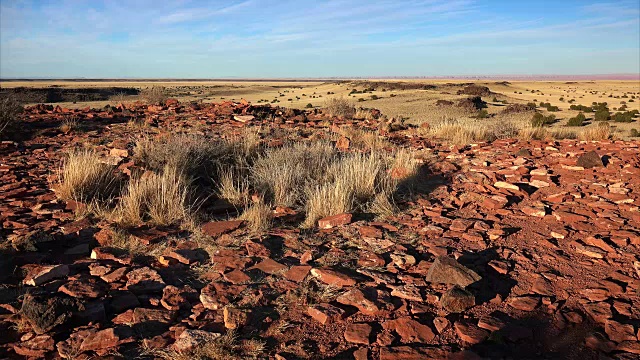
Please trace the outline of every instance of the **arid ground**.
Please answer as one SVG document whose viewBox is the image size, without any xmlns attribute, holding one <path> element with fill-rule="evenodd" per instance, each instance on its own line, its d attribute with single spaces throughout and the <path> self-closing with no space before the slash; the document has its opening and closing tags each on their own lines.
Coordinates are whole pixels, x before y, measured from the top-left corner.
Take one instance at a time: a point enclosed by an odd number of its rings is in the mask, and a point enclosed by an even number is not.
<svg viewBox="0 0 640 360">
<path fill-rule="evenodd" d="M 8 81 L 0 83 L 0 330 L 0 358 L 94 359 L 422 359 L 638 359 L 640 352 L 640 89 L 637 81 L 504 82 L 359 80 L 303 82 L 79 82 Z"/>
</svg>

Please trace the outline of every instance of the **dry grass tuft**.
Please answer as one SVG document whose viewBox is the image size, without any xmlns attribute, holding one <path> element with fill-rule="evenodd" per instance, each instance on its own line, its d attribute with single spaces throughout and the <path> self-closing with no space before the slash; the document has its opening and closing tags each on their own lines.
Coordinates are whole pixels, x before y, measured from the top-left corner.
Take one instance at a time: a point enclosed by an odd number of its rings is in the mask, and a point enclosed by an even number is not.
<svg viewBox="0 0 640 360">
<path fill-rule="evenodd" d="M 237 207 L 243 207 L 249 204 L 250 200 L 250 185 L 248 179 L 244 178 L 240 173 L 231 169 L 227 169 L 225 170 L 221 170 L 221 174 L 219 182 L 218 195 L 221 198 L 227 201 L 231 204 Z"/>
<path fill-rule="evenodd" d="M 79 120 L 78 117 L 74 116 L 68 116 L 63 120 L 59 128 L 61 132 L 66 133 L 68 133 L 74 130 L 77 130 L 80 126 Z"/>
<path fill-rule="evenodd" d="M 374 118 L 372 111 L 368 109 L 364 109 L 361 108 L 357 109 L 353 117 L 354 119 L 365 120 L 373 120 Z"/>
<path fill-rule="evenodd" d="M 324 217 L 352 211 L 354 205 L 354 201 L 351 186 L 342 182 L 336 182 L 334 183 L 329 183 L 308 188 L 306 196 L 306 218 L 302 226 L 308 228 L 313 227 L 318 220 Z"/>
<path fill-rule="evenodd" d="M 430 129 L 430 134 L 435 137 L 449 141 L 454 144 L 459 145 L 464 145 L 473 143 L 479 141 L 486 141 L 491 139 L 491 133 L 487 126 L 477 121 L 467 121 L 463 122 L 457 120 L 449 119 L 432 126 Z"/>
<path fill-rule="evenodd" d="M 274 205 L 292 207 L 302 204 L 305 183 L 318 182 L 324 175 L 324 171 L 333 160 L 336 150 L 327 142 L 314 142 L 309 144 L 303 143 L 298 143 L 277 149 L 270 149 L 257 158 L 250 171 L 252 180 L 259 193 L 265 194 L 266 200 L 274 203 Z"/>
<path fill-rule="evenodd" d="M 356 113 L 355 107 L 351 101 L 347 99 L 343 98 L 331 98 L 326 100 L 324 106 L 328 113 L 332 117 L 339 117 L 347 119 L 353 118 Z"/>
<path fill-rule="evenodd" d="M 144 89 L 140 92 L 141 98 L 145 101 L 150 104 L 159 104 L 163 103 L 167 100 L 168 96 L 168 92 L 166 88 L 162 86 L 152 86 L 152 87 Z"/>
<path fill-rule="evenodd" d="M 160 174 L 148 172 L 138 179 L 132 179 L 129 183 L 127 188 L 119 203 L 115 213 L 120 223 L 133 225 L 148 221 L 156 225 L 171 225 L 185 222 L 190 220 L 195 206 L 189 203 L 191 199 L 187 180 L 178 170 L 170 166 L 166 166 Z"/>
<path fill-rule="evenodd" d="M 347 137 L 355 148 L 367 151 L 376 151 L 391 147 L 391 143 L 374 131 L 368 130 L 364 130 L 351 127 L 344 127 L 340 129 L 340 135 Z"/>
<path fill-rule="evenodd" d="M 247 221 L 249 225 L 249 229 L 254 233 L 258 233 L 263 232 L 267 230 L 271 227 L 273 216 L 273 212 L 270 206 L 264 203 L 261 199 L 260 201 L 253 203 L 247 207 L 239 218 Z"/>
<path fill-rule="evenodd" d="M 612 134 L 611 133 L 611 128 L 608 122 L 601 122 L 594 126 L 588 127 L 582 130 L 582 131 L 579 135 L 580 140 L 592 141 L 605 140 L 610 138 Z"/>
<path fill-rule="evenodd" d="M 203 343 L 186 352 L 179 352 L 171 350 L 157 350 L 154 355 L 166 360 L 240 360 L 257 357 L 264 354 L 266 342 L 254 339 L 239 341 L 234 331 L 230 331 L 211 341 Z"/>
<path fill-rule="evenodd" d="M 120 189 L 120 184 L 117 177 L 114 174 L 114 167 L 110 165 L 103 163 L 99 155 L 93 151 L 89 150 L 81 150 L 70 153 L 66 158 L 58 172 L 58 181 L 55 187 L 56 194 L 62 199 L 77 201 L 87 203 L 95 201 L 102 202 L 114 197 Z"/>
</svg>

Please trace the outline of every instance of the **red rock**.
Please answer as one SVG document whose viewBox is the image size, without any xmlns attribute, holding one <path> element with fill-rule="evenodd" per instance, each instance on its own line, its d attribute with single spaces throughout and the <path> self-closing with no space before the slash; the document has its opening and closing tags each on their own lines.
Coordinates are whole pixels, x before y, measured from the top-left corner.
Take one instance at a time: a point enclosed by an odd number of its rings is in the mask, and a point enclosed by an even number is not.
<svg viewBox="0 0 640 360">
<path fill-rule="evenodd" d="M 133 322 L 136 323 L 153 322 L 170 324 L 174 319 L 176 315 L 175 312 L 162 309 L 138 308 L 133 309 Z"/>
<path fill-rule="evenodd" d="M 348 324 L 344 333 L 345 340 L 348 342 L 353 343 L 365 345 L 370 345 L 370 339 L 372 328 L 369 324 L 363 323 L 355 323 L 353 324 Z"/>
<path fill-rule="evenodd" d="M 252 267 L 258 269 L 268 274 L 279 274 L 287 270 L 286 266 L 277 262 L 276 261 L 269 258 L 265 258 L 262 262 Z"/>
<path fill-rule="evenodd" d="M 52 337 L 48 335 L 37 335 L 27 340 L 23 339 L 18 343 L 13 344 L 13 350 L 19 355 L 27 357 L 40 358 L 44 358 L 47 353 L 54 350 L 54 341 Z"/>
<path fill-rule="evenodd" d="M 457 313 L 462 312 L 474 306 L 475 306 L 475 298 L 472 293 L 456 285 L 444 293 L 441 298 L 440 301 L 442 305 L 446 310 L 450 312 Z"/>
<path fill-rule="evenodd" d="M 38 286 L 57 278 L 62 278 L 66 277 L 69 273 L 69 267 L 66 265 L 49 265 L 47 266 L 41 266 L 34 269 L 23 281 L 24 284 L 34 286 Z"/>
<path fill-rule="evenodd" d="M 224 279 L 228 281 L 233 284 L 239 284 L 249 282 L 251 279 L 247 274 L 240 270 L 237 269 L 225 274 L 224 275 Z"/>
<path fill-rule="evenodd" d="M 619 351 L 640 355 L 640 341 L 622 341 L 616 348 L 616 350 Z"/>
<path fill-rule="evenodd" d="M 382 238 L 383 234 L 381 230 L 375 227 L 371 226 L 361 226 L 358 230 L 361 236 L 365 237 L 378 238 Z"/>
<path fill-rule="evenodd" d="M 594 151 L 590 151 L 580 156 L 577 160 L 576 165 L 587 169 L 595 167 L 604 167 L 604 163 L 598 154 Z"/>
<path fill-rule="evenodd" d="M 633 325 L 627 324 L 622 324 L 610 319 L 605 322 L 605 331 L 609 338 L 611 340 L 617 343 L 625 341 L 636 341 L 637 339 L 634 329 Z"/>
<path fill-rule="evenodd" d="M 209 222 L 203 225 L 202 228 L 203 233 L 208 236 L 217 237 L 223 234 L 231 232 L 239 228 L 243 224 L 243 220 L 232 220 L 230 221 L 215 221 Z"/>
<path fill-rule="evenodd" d="M 345 151 L 349 149 L 351 143 L 349 138 L 343 136 L 339 138 L 336 143 L 336 148 L 342 151 Z"/>
<path fill-rule="evenodd" d="M 194 298 L 197 293 L 187 285 L 183 290 L 171 285 L 170 285 L 163 288 L 163 295 L 160 301 L 161 305 L 167 310 L 176 311 L 182 308 L 189 307 L 190 305 L 188 297 Z"/>
<path fill-rule="evenodd" d="M 593 303 L 582 304 L 586 313 L 598 323 L 605 323 L 606 320 L 611 318 L 613 314 L 612 315 L 611 305 L 605 302 L 597 302 Z"/>
<path fill-rule="evenodd" d="M 441 256 L 436 258 L 436 259 L 429 269 L 426 277 L 426 281 L 438 283 L 454 284 L 465 287 L 481 279 L 481 278 L 478 274 L 462 265 L 454 259 L 445 256 Z"/>
<path fill-rule="evenodd" d="M 418 342 L 425 343 L 432 341 L 435 335 L 429 326 L 421 324 L 421 323 L 408 317 L 404 317 L 393 320 L 389 320 L 383 323 L 383 328 L 389 330 L 393 330 L 400 336 L 403 343 L 414 343 Z"/>
<path fill-rule="evenodd" d="M 589 348 L 607 353 L 608 353 L 614 350 L 616 346 L 614 343 L 606 339 L 602 334 L 598 333 L 593 333 L 588 335 L 585 339 L 585 345 Z"/>
<path fill-rule="evenodd" d="M 315 268 L 310 270 L 311 275 L 317 278 L 326 284 L 331 285 L 343 287 L 352 286 L 356 284 L 355 280 L 347 275 L 334 270 L 328 269 L 321 269 Z"/>
<path fill-rule="evenodd" d="M 540 298 L 535 296 L 521 296 L 517 297 L 511 297 L 508 303 L 510 306 L 519 310 L 528 311 L 533 311 L 540 303 Z"/>
<path fill-rule="evenodd" d="M 198 249 L 178 249 L 166 251 L 164 255 L 171 258 L 175 259 L 179 262 L 183 264 L 189 265 L 202 262 L 206 260 L 208 256 L 204 250 Z"/>
<path fill-rule="evenodd" d="M 127 328 L 122 328 L 118 329 L 112 328 L 108 329 L 100 330 L 86 337 L 80 347 L 80 351 L 103 351 L 109 349 L 115 348 L 123 343 L 131 341 L 133 339 L 125 339 L 133 334 L 128 334 Z"/>
<path fill-rule="evenodd" d="M 489 315 L 484 315 L 479 319 L 478 323 L 478 327 L 484 329 L 491 331 L 497 331 L 501 329 L 505 326 L 505 323 L 501 320 L 493 316 Z"/>
<path fill-rule="evenodd" d="M 374 315 L 380 311 L 379 307 L 372 301 L 366 298 L 365 294 L 361 290 L 357 289 L 353 289 L 344 293 L 335 299 L 336 301 L 342 304 L 356 307 L 361 312 L 366 315 Z"/>
<path fill-rule="evenodd" d="M 322 304 L 318 304 L 309 306 L 307 310 L 308 314 L 317 321 L 324 325 L 336 322 L 341 321 L 344 315 L 344 310 L 341 309 L 327 303 Z"/>
<path fill-rule="evenodd" d="M 450 355 L 449 351 L 435 347 L 421 347 L 413 345 L 409 346 L 382 347 L 379 351 L 379 360 L 415 360 L 438 359 L 448 359 Z"/>
<path fill-rule="evenodd" d="M 62 292 L 70 296 L 78 298 L 97 298 L 103 296 L 105 292 L 104 287 L 100 284 L 95 282 L 88 279 L 83 279 L 81 280 L 74 280 L 67 283 L 61 286 L 58 291 Z"/>
<path fill-rule="evenodd" d="M 294 266 L 284 273 L 283 276 L 288 279 L 295 282 L 302 282 L 306 277 L 309 273 L 312 268 L 311 266 L 307 265 L 301 265 L 297 266 Z"/>
<path fill-rule="evenodd" d="M 126 289 L 130 290 L 135 293 L 139 293 L 154 292 L 162 290 L 166 285 L 160 275 L 154 269 L 147 267 L 137 269 L 127 272 L 127 280 Z"/>
<path fill-rule="evenodd" d="M 396 297 L 407 300 L 419 302 L 424 302 L 424 297 L 423 297 L 419 288 L 413 285 L 402 285 L 404 286 L 394 287 L 390 294 Z"/>
<path fill-rule="evenodd" d="M 212 342 L 222 335 L 219 333 L 215 333 L 202 330 L 197 330 L 185 329 L 178 337 L 173 345 L 173 349 L 178 352 L 188 352 L 199 347 L 203 344 Z"/>
<path fill-rule="evenodd" d="M 322 219 L 318 220 L 318 227 L 321 229 L 329 229 L 338 226 L 345 225 L 350 223 L 352 218 L 352 214 L 347 213 L 340 214 L 329 216 Z"/>
<path fill-rule="evenodd" d="M 110 156 L 116 157 L 120 157 L 125 158 L 129 156 L 129 150 L 125 149 L 118 149 L 114 148 L 110 150 Z"/>
<path fill-rule="evenodd" d="M 361 348 L 359 349 L 354 351 L 353 355 L 354 359 L 355 360 L 368 360 L 369 358 L 369 352 L 367 348 Z"/>
<path fill-rule="evenodd" d="M 129 270 L 129 269 L 125 267 L 121 267 L 107 274 L 100 276 L 100 278 L 104 281 L 108 283 L 111 283 L 119 281 L 123 279 Z"/>
<path fill-rule="evenodd" d="M 249 310 L 245 309 L 234 308 L 227 306 L 223 310 L 224 321 L 226 329 L 236 329 L 240 328 L 244 326 L 248 323 L 250 315 Z"/>
<path fill-rule="evenodd" d="M 450 324 L 449 320 L 443 317 L 435 317 L 433 321 L 436 329 L 438 333 L 441 333 L 449 328 Z"/>
<path fill-rule="evenodd" d="M 131 256 L 124 254 L 116 249 L 107 247 L 99 247 L 92 249 L 91 256 L 90 254 L 91 259 L 102 260 L 110 260 L 118 262 L 124 265 L 131 265 Z"/>
<path fill-rule="evenodd" d="M 489 332 L 478 327 L 472 324 L 467 324 L 459 322 L 455 322 L 454 326 L 456 333 L 460 338 L 463 341 L 470 344 L 477 344 L 482 342 L 489 336 Z"/>
</svg>

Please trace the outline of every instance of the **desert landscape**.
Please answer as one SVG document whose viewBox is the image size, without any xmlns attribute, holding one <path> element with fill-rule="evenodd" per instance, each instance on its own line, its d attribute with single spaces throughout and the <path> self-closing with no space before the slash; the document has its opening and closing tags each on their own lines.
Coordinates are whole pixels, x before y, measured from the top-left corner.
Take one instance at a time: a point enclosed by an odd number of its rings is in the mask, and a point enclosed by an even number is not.
<svg viewBox="0 0 640 360">
<path fill-rule="evenodd" d="M 137 360 L 640 360 L 640 3 L 636 0 L 499 1 L 495 0 L 283 0 L 108 0 L 0 0 L 0 359 Z"/>
<path fill-rule="evenodd" d="M 312 82 L 162 82 L 2 82 L 4 131 L 0 152 L 2 242 L 0 304 L 1 350 L 8 358 L 93 358 L 240 359 L 251 358 L 460 359 L 505 358 L 634 359 L 640 354 L 639 330 L 640 246 L 640 148 L 636 81 L 534 82 L 403 81 L 369 80 Z M 580 124 L 567 124 L 580 114 L 585 115 Z"/>
</svg>

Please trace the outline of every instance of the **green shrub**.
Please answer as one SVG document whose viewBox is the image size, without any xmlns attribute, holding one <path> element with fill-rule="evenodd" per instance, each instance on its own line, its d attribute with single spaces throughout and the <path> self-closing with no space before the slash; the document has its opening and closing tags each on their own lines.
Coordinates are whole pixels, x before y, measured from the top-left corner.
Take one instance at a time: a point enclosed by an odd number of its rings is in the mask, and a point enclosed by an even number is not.
<svg viewBox="0 0 640 360">
<path fill-rule="evenodd" d="M 626 123 L 633 122 L 633 117 L 637 114 L 637 110 L 632 111 L 620 112 L 619 112 L 615 114 L 611 119 L 615 122 L 622 122 Z"/>
<path fill-rule="evenodd" d="M 570 110 L 575 110 L 585 112 L 592 112 L 594 111 L 592 107 L 590 107 L 582 105 L 571 105 L 570 108 Z"/>
<path fill-rule="evenodd" d="M 313 105 L 310 103 L 309 102 L 306 106 L 306 108 L 313 108 Z"/>
<path fill-rule="evenodd" d="M 595 113 L 595 120 L 598 121 L 605 121 L 609 120 L 610 114 L 608 109 L 599 108 Z"/>
<path fill-rule="evenodd" d="M 555 115 L 550 115 L 545 117 L 544 115 L 540 113 L 535 113 L 537 114 L 534 114 L 531 120 L 531 125 L 534 127 L 543 127 L 543 126 L 552 124 L 555 120 Z"/>
<path fill-rule="evenodd" d="M 583 126 L 583 124 L 586 119 L 585 115 L 583 113 L 579 113 L 576 117 L 570 118 L 568 122 L 567 121 L 567 126 Z"/>
<path fill-rule="evenodd" d="M 640 132 L 636 129 L 634 128 L 630 130 L 630 136 L 633 137 L 640 137 Z"/>
<path fill-rule="evenodd" d="M 380 98 L 376 95 L 372 95 L 369 97 L 373 100 L 376 100 Z"/>
<path fill-rule="evenodd" d="M 483 109 L 477 112 L 476 118 L 481 119 L 488 118 L 489 116 L 487 110 Z"/>
</svg>

